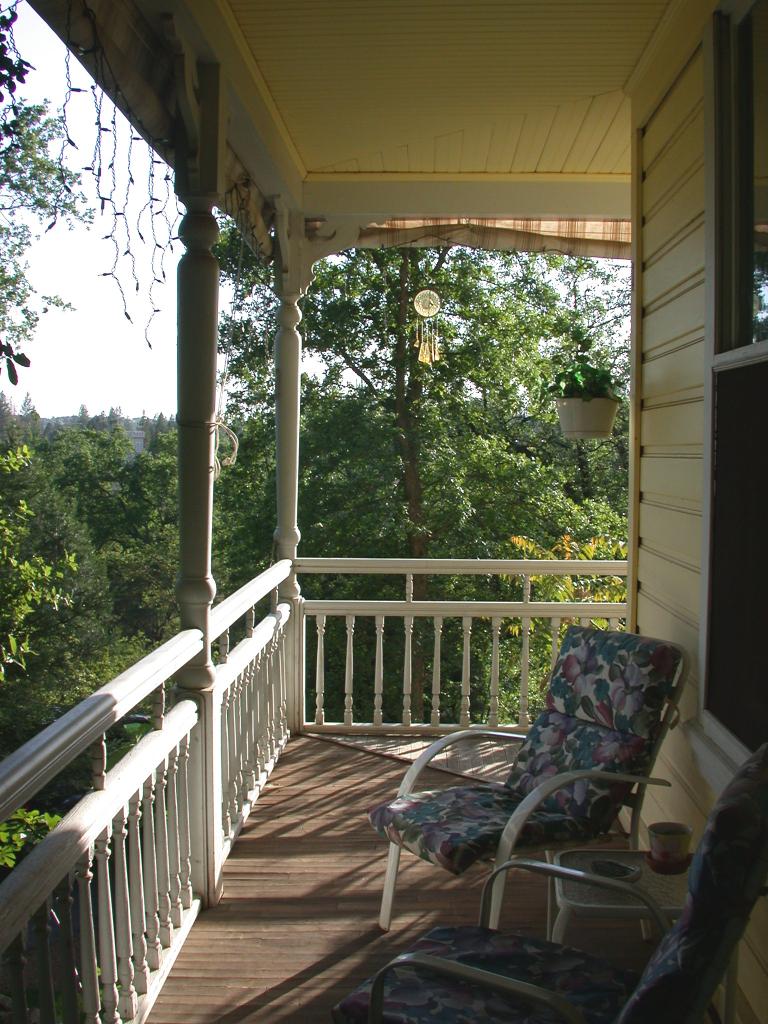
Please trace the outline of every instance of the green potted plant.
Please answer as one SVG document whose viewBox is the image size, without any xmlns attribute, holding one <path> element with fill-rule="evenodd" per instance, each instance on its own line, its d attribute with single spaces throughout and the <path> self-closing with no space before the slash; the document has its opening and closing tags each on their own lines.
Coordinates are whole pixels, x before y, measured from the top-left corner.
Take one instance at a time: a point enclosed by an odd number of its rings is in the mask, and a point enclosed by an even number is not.
<svg viewBox="0 0 768 1024">
<path fill-rule="evenodd" d="M 610 436 L 619 403 L 615 382 L 609 369 L 591 363 L 587 353 L 580 352 L 569 362 L 556 370 L 553 381 L 548 390 L 556 397 L 556 403 L 562 434 L 569 438 L 606 438 Z"/>
</svg>

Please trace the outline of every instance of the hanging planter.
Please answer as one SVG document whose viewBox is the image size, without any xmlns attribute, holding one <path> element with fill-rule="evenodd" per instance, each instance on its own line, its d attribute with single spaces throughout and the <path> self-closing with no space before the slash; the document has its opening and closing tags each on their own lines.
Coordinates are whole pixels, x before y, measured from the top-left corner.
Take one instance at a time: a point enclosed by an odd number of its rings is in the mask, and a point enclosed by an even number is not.
<svg viewBox="0 0 768 1024">
<path fill-rule="evenodd" d="M 556 396 L 556 405 L 563 436 L 571 439 L 606 438 L 610 436 L 619 404 L 613 379 L 608 369 L 597 367 L 589 363 L 585 355 L 580 354 L 569 364 L 556 372 L 554 380 L 548 391 Z"/>
<path fill-rule="evenodd" d="M 611 434 L 619 403 L 616 398 L 593 398 L 569 397 L 556 399 L 556 403 L 562 435 L 571 439 L 596 438 L 608 438 Z"/>
</svg>

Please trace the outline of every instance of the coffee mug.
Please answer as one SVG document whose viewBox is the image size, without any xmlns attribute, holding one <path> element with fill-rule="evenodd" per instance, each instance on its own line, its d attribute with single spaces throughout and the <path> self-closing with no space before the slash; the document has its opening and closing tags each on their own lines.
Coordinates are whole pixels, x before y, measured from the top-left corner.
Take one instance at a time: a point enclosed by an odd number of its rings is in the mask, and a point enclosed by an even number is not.
<svg viewBox="0 0 768 1024">
<path fill-rule="evenodd" d="M 684 823 L 666 821 L 650 824 L 648 828 L 651 860 L 662 866 L 670 866 L 687 861 L 692 832 L 692 828 Z"/>
</svg>

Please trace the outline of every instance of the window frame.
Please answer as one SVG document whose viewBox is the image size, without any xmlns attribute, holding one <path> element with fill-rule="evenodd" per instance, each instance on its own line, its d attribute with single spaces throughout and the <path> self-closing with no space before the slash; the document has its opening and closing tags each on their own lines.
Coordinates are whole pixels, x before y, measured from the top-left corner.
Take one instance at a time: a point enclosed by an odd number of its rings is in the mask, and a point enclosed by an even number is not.
<svg viewBox="0 0 768 1024">
<path fill-rule="evenodd" d="M 768 360 L 768 342 L 747 342 L 745 287 L 751 286 L 751 250 L 747 253 L 747 242 L 752 236 L 752 163 L 745 158 L 751 153 L 752 125 L 752 104 L 744 102 L 745 94 L 751 96 L 750 80 L 751 70 L 744 55 L 744 34 L 746 21 L 758 0 L 734 0 L 722 4 L 712 18 L 705 43 L 706 67 L 705 85 L 706 263 L 708 267 L 705 332 L 704 441 L 703 462 L 704 475 L 702 549 L 702 589 L 699 643 L 699 664 L 701 668 L 698 721 L 691 731 L 691 741 L 703 774 L 717 791 L 729 780 L 735 768 L 750 754 L 748 748 L 706 707 L 708 694 L 714 513 L 715 400 L 717 373 Z M 751 190 L 746 202 L 745 189 Z"/>
</svg>

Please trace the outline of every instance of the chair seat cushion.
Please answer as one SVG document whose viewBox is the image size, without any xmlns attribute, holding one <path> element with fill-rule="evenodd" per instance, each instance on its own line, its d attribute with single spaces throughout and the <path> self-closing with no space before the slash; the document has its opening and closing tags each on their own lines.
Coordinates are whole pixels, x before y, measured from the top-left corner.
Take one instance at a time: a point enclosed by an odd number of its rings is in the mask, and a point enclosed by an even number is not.
<svg viewBox="0 0 768 1024">
<path fill-rule="evenodd" d="M 505 786 L 483 784 L 458 786 L 440 790 L 409 793 L 375 807 L 368 812 L 371 824 L 382 837 L 406 848 L 416 855 L 456 874 L 460 874 L 477 861 L 493 857 L 505 825 L 523 797 Z M 549 843 L 590 840 L 598 834 L 594 820 L 557 812 L 534 811 L 526 824 L 515 848 L 545 845 Z"/>
<path fill-rule="evenodd" d="M 636 975 L 616 968 L 601 959 L 567 947 L 531 937 L 505 934 L 476 926 L 435 928 L 416 942 L 407 952 L 419 952 L 469 964 L 497 974 L 526 982 L 559 994 L 581 1009 L 588 1024 L 613 1024 L 637 981 Z M 509 1024 L 562 1024 L 562 1016 L 546 1008 L 523 1003 L 513 997 L 413 967 L 403 967 L 391 973 L 386 981 L 384 1021 L 390 1024 L 470 1024 L 487 1021 Z M 371 980 L 365 982 L 333 1009 L 335 1024 L 354 1024 L 367 1022 Z"/>
</svg>

